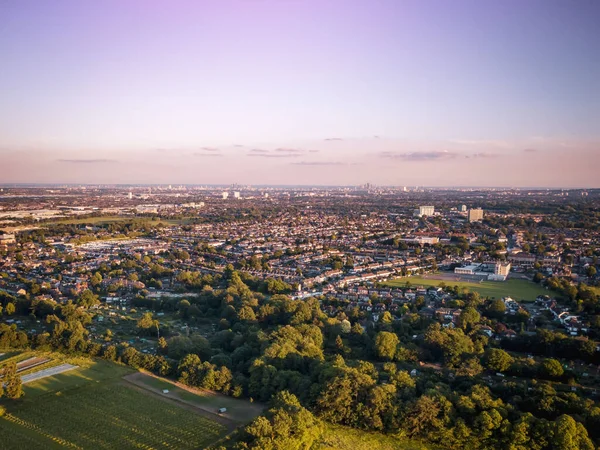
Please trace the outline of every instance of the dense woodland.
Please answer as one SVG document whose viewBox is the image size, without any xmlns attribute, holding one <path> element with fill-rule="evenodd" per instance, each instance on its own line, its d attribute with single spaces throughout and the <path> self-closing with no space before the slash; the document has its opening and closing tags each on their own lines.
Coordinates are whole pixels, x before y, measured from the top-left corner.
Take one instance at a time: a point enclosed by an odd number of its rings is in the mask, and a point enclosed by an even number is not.
<svg viewBox="0 0 600 450">
<path fill-rule="evenodd" d="M 177 335 L 162 327 L 158 355 L 143 354 L 129 345 L 93 342 L 89 339 L 90 309 L 100 301 L 96 294 L 87 290 L 73 302 L 63 305 L 3 295 L 2 305 L 16 314 L 32 314 L 50 325 L 51 332 L 31 336 L 6 324 L 0 325 L 0 348 L 31 348 L 81 354 L 108 359 L 177 379 L 185 384 L 270 403 L 270 410 L 237 435 L 236 448 L 299 448 L 319 435 L 322 421 L 429 442 L 445 448 L 494 449 L 592 449 L 600 439 L 600 408 L 587 389 L 570 390 L 577 377 L 555 358 L 577 359 L 599 364 L 594 342 L 540 329 L 535 336 L 521 335 L 517 339 L 494 342 L 480 330 L 483 323 L 493 324 L 503 313 L 474 293 L 464 294 L 464 309 L 457 328 L 444 328 L 408 310 L 399 321 L 386 312 L 374 326 L 363 327 L 359 323 L 360 311 L 339 312 L 335 318 L 323 313 L 318 299 L 295 301 L 278 292 L 288 288 L 276 282 L 263 282 L 229 267 L 223 276 L 180 275 L 181 279 L 197 288 L 198 295 L 184 300 L 149 299 L 139 295 L 133 305 L 151 310 L 133 325 L 141 335 L 157 338 L 158 321 L 151 311 L 172 310 L 190 322 L 212 320 L 220 330 L 207 339 L 199 335 Z M 541 360 L 513 357 L 513 351 L 541 356 Z M 147 277 L 158 276 L 162 269 L 151 265 Z M 501 381 L 489 382 L 493 373 L 508 376 Z M 429 362 L 423 368 L 417 361 Z"/>
</svg>

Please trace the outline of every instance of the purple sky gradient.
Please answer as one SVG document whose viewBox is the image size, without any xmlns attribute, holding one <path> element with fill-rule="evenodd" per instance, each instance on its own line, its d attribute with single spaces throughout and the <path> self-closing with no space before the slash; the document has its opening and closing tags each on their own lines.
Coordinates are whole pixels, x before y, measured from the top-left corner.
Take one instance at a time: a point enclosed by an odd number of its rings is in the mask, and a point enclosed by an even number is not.
<svg viewBox="0 0 600 450">
<path fill-rule="evenodd" d="M 29 182 L 328 184 L 462 185 L 600 187 L 600 83 L 600 2 L 594 0 L 414 1 L 392 0 L 216 0 L 212 1 L 104 0 L 7 0 L 0 3 L 0 183 Z"/>
</svg>

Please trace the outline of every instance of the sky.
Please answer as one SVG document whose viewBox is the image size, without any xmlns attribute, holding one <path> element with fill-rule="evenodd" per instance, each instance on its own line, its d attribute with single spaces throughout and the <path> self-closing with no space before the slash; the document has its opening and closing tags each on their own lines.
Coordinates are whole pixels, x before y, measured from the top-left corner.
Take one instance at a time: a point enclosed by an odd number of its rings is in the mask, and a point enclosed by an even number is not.
<svg viewBox="0 0 600 450">
<path fill-rule="evenodd" d="M 244 0 L 4 0 L 0 2 L 0 183 L 134 183 L 359 185 L 442 186 L 600 187 L 600 2 L 596 0 Z"/>
</svg>

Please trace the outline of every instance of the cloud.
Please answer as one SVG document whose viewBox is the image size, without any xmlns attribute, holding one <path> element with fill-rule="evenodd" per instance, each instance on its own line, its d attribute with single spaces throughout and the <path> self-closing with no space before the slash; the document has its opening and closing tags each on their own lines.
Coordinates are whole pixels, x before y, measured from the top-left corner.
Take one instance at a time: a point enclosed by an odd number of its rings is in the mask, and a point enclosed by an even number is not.
<svg viewBox="0 0 600 450">
<path fill-rule="evenodd" d="M 301 149 L 289 148 L 278 148 L 274 150 L 275 152 L 286 153 L 302 153 L 305 151 Z"/>
<path fill-rule="evenodd" d="M 234 147 L 240 148 L 244 148 L 246 146 L 244 145 L 238 144 L 234 144 Z"/>
<path fill-rule="evenodd" d="M 477 158 L 496 158 L 500 156 L 501 155 L 493 153 L 479 152 L 481 153 L 476 153 L 472 155 L 472 157 Z"/>
<path fill-rule="evenodd" d="M 326 138 L 323 140 L 328 141 L 342 141 L 345 139 L 341 138 Z"/>
<path fill-rule="evenodd" d="M 281 154 L 261 153 L 250 153 L 246 156 L 253 157 L 274 158 L 290 158 L 299 157 L 302 155 L 298 154 Z"/>
<path fill-rule="evenodd" d="M 84 164 L 97 164 L 110 163 L 114 163 L 118 162 L 117 160 L 107 159 L 59 159 L 56 161 L 63 163 Z"/>
<path fill-rule="evenodd" d="M 312 149 L 314 150 L 309 150 L 309 153 L 316 153 L 320 151 L 318 150 L 316 150 Z"/>
<path fill-rule="evenodd" d="M 508 142 L 503 140 L 450 140 L 449 142 L 456 144 L 468 146 L 488 146 L 504 148 L 510 147 L 512 145 Z"/>
<path fill-rule="evenodd" d="M 197 152 L 193 153 L 193 156 L 198 157 L 222 157 L 223 155 L 219 153 L 202 153 Z"/>
<path fill-rule="evenodd" d="M 455 154 L 457 153 L 446 151 L 438 151 L 420 152 L 398 153 L 386 151 L 380 153 L 380 157 L 387 158 L 402 160 L 407 161 L 426 161 L 443 160 L 452 159 L 459 155 Z"/>
<path fill-rule="evenodd" d="M 527 153 L 533 153 L 537 152 L 537 149 L 533 148 L 525 148 L 523 151 Z"/>
<path fill-rule="evenodd" d="M 200 150 L 211 152 L 219 152 L 220 150 L 220 149 L 213 147 L 201 147 Z"/>
<path fill-rule="evenodd" d="M 331 161 L 330 162 L 326 161 L 321 162 L 317 161 L 302 161 L 298 162 L 295 162 L 289 163 L 293 165 L 306 166 L 340 166 L 347 165 L 347 163 Z"/>
<path fill-rule="evenodd" d="M 256 148 L 254 148 L 249 150 L 250 153 L 269 153 L 269 150 Z"/>
</svg>

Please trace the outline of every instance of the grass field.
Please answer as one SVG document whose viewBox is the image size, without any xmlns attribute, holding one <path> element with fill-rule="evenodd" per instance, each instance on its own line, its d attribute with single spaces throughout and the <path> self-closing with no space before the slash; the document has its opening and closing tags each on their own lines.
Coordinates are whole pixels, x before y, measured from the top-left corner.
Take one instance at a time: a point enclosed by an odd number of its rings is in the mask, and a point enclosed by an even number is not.
<svg viewBox="0 0 600 450">
<path fill-rule="evenodd" d="M 226 434 L 226 427 L 199 414 L 192 408 L 185 408 L 171 401 L 164 400 L 154 395 L 130 386 L 122 380 L 123 376 L 132 373 L 130 369 L 102 361 L 94 362 L 82 360 L 76 363 L 85 366 L 72 371 L 30 383 L 24 387 L 25 395 L 22 400 L 12 403 L 5 400 L 3 404 L 8 411 L 0 420 L 0 440 L 2 448 L 31 450 L 53 448 L 116 449 L 151 448 L 194 449 L 206 447 Z"/>
<path fill-rule="evenodd" d="M 321 438 L 313 445 L 312 449 L 317 450 L 433 450 L 435 447 L 428 446 L 415 441 L 397 439 L 397 438 L 378 433 L 367 432 L 346 427 L 337 426 L 328 424 Z"/>
<path fill-rule="evenodd" d="M 216 413 L 219 408 L 227 408 L 227 412 L 221 415 L 222 416 L 240 423 L 248 423 L 261 414 L 264 408 L 262 404 L 256 403 L 250 403 L 249 401 L 232 398 L 215 392 L 189 388 L 186 386 L 176 384 L 170 381 L 141 373 L 136 373 L 126 377 L 126 379 L 139 385 L 161 392 L 165 389 L 169 390 L 168 396 L 182 401 L 200 408 L 212 414 Z"/>
<path fill-rule="evenodd" d="M 395 287 L 405 287 L 407 280 L 412 287 L 421 286 L 428 287 L 432 286 L 437 287 L 443 282 L 448 286 L 457 286 L 460 288 L 466 287 L 473 292 L 478 292 L 482 297 L 499 298 L 509 296 L 516 300 L 533 302 L 538 295 L 548 295 L 549 291 L 535 283 L 526 280 L 516 279 L 509 279 L 504 282 L 500 282 L 484 281 L 480 283 L 468 281 L 457 281 L 445 279 L 438 277 L 434 274 L 425 277 L 419 276 L 406 277 L 395 279 L 382 284 Z"/>
</svg>

